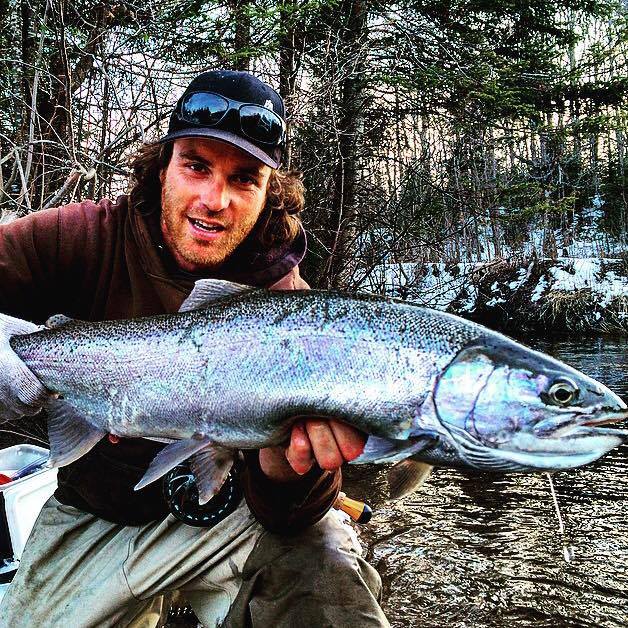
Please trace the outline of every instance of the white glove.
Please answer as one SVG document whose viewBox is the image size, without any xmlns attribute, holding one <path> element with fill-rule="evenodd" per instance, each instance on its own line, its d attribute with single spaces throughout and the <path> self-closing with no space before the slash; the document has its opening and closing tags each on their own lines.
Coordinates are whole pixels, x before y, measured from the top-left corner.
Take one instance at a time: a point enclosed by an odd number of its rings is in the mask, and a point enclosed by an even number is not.
<svg viewBox="0 0 628 628">
<path fill-rule="evenodd" d="M 11 348 L 9 341 L 12 336 L 31 333 L 38 331 L 43 328 L 32 323 L 8 316 L 0 314 L 0 423 L 26 415 L 32 415 L 37 413 L 51 396 L 50 393 Z"/>
</svg>

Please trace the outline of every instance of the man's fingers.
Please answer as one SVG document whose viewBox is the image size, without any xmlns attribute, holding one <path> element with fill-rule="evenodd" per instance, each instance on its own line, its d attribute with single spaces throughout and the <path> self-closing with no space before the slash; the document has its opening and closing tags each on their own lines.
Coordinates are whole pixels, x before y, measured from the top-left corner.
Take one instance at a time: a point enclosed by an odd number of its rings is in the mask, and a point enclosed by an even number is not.
<svg viewBox="0 0 628 628">
<path fill-rule="evenodd" d="M 293 425 L 291 435 L 290 443 L 286 452 L 286 458 L 295 472 L 301 475 L 307 473 L 313 465 L 313 455 L 311 443 L 303 423 L 300 422 Z"/>
<path fill-rule="evenodd" d="M 367 438 L 366 434 L 345 423 L 330 419 L 329 423 L 339 449 L 345 461 L 349 461 L 353 460 L 362 454 Z"/>
<path fill-rule="evenodd" d="M 315 461 L 323 470 L 336 470 L 345 462 L 355 459 L 362 453 L 366 440 L 366 435 L 351 426 L 336 420 L 318 419 L 308 419 L 294 424 L 291 433 L 290 442 L 285 454 L 290 465 L 295 472 L 302 475 L 310 470 Z"/>
<path fill-rule="evenodd" d="M 322 469 L 329 470 L 334 470 L 340 467 L 345 460 L 336 442 L 336 440 L 328 421 L 324 420 L 310 419 L 305 422 L 307 434 L 311 443 L 314 455 L 318 464 Z"/>
</svg>

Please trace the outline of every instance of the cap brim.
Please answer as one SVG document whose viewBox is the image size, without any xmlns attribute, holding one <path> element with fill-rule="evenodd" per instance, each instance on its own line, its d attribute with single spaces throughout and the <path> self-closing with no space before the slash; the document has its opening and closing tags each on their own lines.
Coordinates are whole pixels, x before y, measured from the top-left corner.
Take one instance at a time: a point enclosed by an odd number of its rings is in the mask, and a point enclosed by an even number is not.
<svg viewBox="0 0 628 628">
<path fill-rule="evenodd" d="M 234 146 L 254 157 L 266 165 L 274 169 L 279 168 L 280 162 L 275 160 L 260 148 L 240 136 L 225 130 L 203 127 L 198 128 L 189 128 L 176 131 L 169 133 L 158 141 L 159 144 L 182 138 L 199 137 L 204 137 L 219 140 Z"/>
</svg>

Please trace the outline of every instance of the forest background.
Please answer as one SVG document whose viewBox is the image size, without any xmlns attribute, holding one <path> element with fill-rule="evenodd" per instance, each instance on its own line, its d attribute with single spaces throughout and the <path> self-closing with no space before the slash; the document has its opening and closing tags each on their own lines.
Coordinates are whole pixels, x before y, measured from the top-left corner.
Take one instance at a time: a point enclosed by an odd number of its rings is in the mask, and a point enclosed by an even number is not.
<svg viewBox="0 0 628 628">
<path fill-rule="evenodd" d="M 124 2 L 108 0 L 0 0 L 0 210 L 21 214 L 83 198 L 114 197 L 126 189 L 128 158 L 139 142 L 157 139 L 166 127 L 168 115 L 187 82 L 199 71 L 217 68 L 248 69 L 270 82 L 286 100 L 290 116 L 286 167 L 302 171 L 307 191 L 306 225 L 310 250 L 303 273 L 314 286 L 385 293 L 467 313 L 496 306 L 505 314 L 514 295 L 529 304 L 540 297 L 539 287 L 561 272 L 577 276 L 581 270 L 572 260 L 588 260 L 588 274 L 575 290 L 585 296 L 583 310 L 570 304 L 559 323 L 601 316 L 590 308 L 600 300 L 591 286 L 610 277 L 616 327 L 628 328 L 627 265 L 628 200 L 626 190 L 628 4 L 619 0 L 479 0 L 377 2 L 372 0 L 231 0 L 216 3 L 199 0 Z M 556 301 L 545 314 L 557 317 Z"/>
</svg>

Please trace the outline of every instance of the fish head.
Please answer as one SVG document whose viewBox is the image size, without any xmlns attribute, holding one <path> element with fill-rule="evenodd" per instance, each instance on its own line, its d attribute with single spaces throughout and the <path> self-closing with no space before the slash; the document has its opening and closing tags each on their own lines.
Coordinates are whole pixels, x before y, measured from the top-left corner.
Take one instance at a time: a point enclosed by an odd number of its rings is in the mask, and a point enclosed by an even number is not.
<svg viewBox="0 0 628 628">
<path fill-rule="evenodd" d="M 628 430 L 610 429 L 603 426 L 628 418 L 628 409 L 620 397 L 600 383 L 558 360 L 501 337 L 476 342 L 464 348 L 449 365 L 437 381 L 433 395 L 434 407 L 438 421 L 447 433 L 447 439 L 465 462 L 479 468 L 504 471 L 555 470 L 577 467 L 592 462 L 628 439 Z"/>
</svg>

